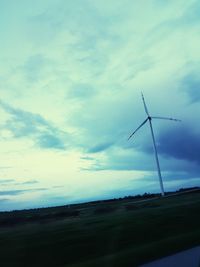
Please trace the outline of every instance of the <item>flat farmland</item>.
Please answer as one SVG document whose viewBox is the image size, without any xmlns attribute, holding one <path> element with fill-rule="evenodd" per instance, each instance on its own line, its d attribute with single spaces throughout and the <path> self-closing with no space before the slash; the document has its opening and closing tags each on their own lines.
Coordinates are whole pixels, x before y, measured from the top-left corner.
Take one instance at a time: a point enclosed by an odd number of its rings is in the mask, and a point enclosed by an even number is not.
<svg viewBox="0 0 200 267">
<path fill-rule="evenodd" d="M 58 207 L 8 212 L 0 212 L 0 266 L 5 267 L 25 266 L 28 267 L 38 266 L 73 267 L 93 267 L 100 266 L 125 267 L 136 266 L 161 257 L 165 256 L 196 246 L 200 244 L 200 190 L 185 194 L 176 195 L 164 198 L 159 198 L 137 201 L 130 199 L 123 199 L 115 201 L 102 201 Z"/>
</svg>

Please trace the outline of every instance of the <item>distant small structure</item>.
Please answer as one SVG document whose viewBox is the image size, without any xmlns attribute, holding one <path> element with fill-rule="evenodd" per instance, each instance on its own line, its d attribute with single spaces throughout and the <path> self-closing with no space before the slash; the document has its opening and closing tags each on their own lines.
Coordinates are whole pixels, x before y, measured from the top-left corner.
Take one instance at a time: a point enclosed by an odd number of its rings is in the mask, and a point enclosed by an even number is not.
<svg viewBox="0 0 200 267">
<path fill-rule="evenodd" d="M 147 108 L 143 94 L 141 92 L 142 96 L 142 99 L 144 106 L 145 111 L 147 115 L 147 117 L 137 129 L 129 136 L 128 141 L 148 120 L 149 122 L 152 138 L 153 144 L 155 155 L 159 180 L 161 191 L 162 196 L 164 196 L 164 188 L 162 178 L 160 166 L 159 161 L 157 149 L 155 140 L 154 131 L 153 133 L 152 119 L 157 119 L 168 120 L 180 122 L 181 120 L 176 119 L 172 118 L 162 117 L 154 116 L 150 116 L 150 115 Z"/>
</svg>

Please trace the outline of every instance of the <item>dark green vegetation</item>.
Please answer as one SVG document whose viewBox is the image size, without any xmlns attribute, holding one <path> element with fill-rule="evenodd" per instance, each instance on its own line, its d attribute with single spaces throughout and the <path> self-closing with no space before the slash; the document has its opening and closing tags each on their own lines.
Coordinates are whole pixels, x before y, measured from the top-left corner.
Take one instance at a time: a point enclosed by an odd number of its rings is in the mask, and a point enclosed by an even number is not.
<svg viewBox="0 0 200 267">
<path fill-rule="evenodd" d="M 52 208 L 4 213 L 0 213 L 0 266 L 5 267 L 25 266 L 28 267 L 36 266 L 73 267 L 94 267 L 98 266 L 115 267 L 133 267 L 148 261 L 180 251 L 200 244 L 200 191 L 164 198 L 156 198 L 152 200 L 141 201 L 137 203 L 132 199 L 123 199 L 119 201 L 113 201 L 93 203 L 88 203 L 76 205 Z"/>
</svg>

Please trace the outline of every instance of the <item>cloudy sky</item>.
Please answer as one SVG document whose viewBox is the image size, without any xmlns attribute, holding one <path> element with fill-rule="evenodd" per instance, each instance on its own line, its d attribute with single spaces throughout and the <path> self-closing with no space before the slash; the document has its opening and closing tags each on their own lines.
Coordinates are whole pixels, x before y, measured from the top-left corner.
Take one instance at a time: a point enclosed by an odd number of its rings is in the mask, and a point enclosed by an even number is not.
<svg viewBox="0 0 200 267">
<path fill-rule="evenodd" d="M 129 142 L 127 138 L 131 133 L 146 117 L 141 99 L 141 91 L 143 91 L 151 115 L 173 117 L 183 120 L 179 122 L 155 120 L 153 124 L 156 137 L 165 189 L 169 190 L 200 185 L 200 105 L 200 48 L 200 2 L 196 0 L 121 0 L 117 1 L 111 0 L 18 0 L 0 0 L 0 149 L 1 153 L 0 170 L 0 210 L 5 210 L 65 204 L 96 199 L 116 197 L 147 192 L 160 192 L 149 126 L 145 125 Z"/>
</svg>

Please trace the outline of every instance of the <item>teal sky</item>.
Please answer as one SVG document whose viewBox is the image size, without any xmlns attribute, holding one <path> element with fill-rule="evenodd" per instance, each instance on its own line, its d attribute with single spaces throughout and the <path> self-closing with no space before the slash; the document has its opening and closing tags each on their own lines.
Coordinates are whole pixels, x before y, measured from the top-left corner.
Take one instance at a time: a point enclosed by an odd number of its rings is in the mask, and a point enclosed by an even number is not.
<svg viewBox="0 0 200 267">
<path fill-rule="evenodd" d="M 200 185 L 200 129 L 199 122 L 200 80 L 199 76 L 200 64 L 200 2 L 193 0 L 143 0 L 137 1 L 127 0 L 111 1 L 97 0 L 0 0 L 0 148 L 1 154 L 0 173 L 0 209 L 5 210 L 64 204 L 103 198 L 119 197 L 127 195 L 148 192 L 160 192 L 152 148 L 150 132 L 146 125 L 127 143 L 127 137 L 145 118 L 140 92 L 143 91 L 151 114 L 182 119 L 181 123 L 155 121 L 154 125 L 165 189 L 172 190 L 182 187 Z"/>
</svg>

